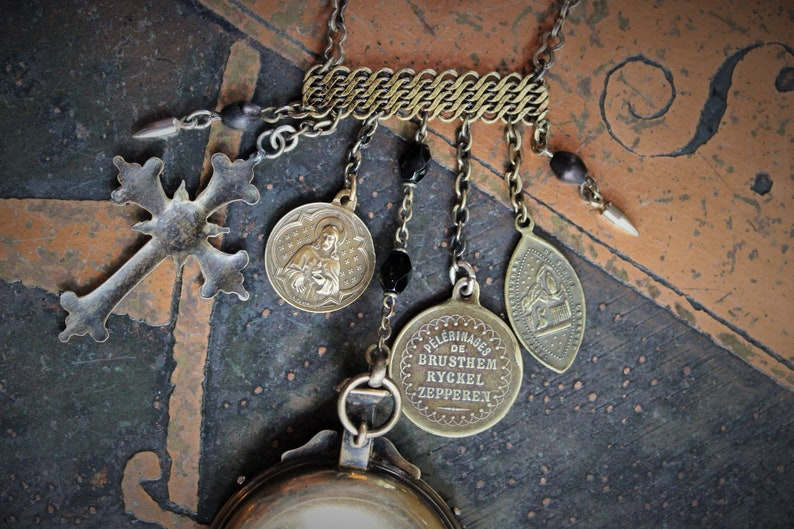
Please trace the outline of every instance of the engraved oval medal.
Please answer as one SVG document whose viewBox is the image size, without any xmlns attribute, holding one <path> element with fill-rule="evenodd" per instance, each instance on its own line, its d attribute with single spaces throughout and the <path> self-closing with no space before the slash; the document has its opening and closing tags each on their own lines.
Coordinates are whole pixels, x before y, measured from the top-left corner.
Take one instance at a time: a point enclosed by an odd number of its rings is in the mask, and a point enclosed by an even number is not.
<svg viewBox="0 0 794 529">
<path fill-rule="evenodd" d="M 408 419 L 427 432 L 446 437 L 463 437 L 485 431 L 503 418 L 517 397 L 523 374 L 523 365 L 519 345 L 511 329 L 502 319 L 479 304 L 479 287 L 475 280 L 472 296 L 464 297 L 461 292 L 469 279 L 460 279 L 455 286 L 451 300 L 422 312 L 401 331 L 394 344 L 389 368 L 391 377 L 400 388 L 403 399 L 403 412 Z"/>
<path fill-rule="evenodd" d="M 375 255 L 371 235 L 362 220 L 353 213 L 354 204 L 348 202 L 343 206 L 348 191 L 341 191 L 331 203 L 312 203 L 297 207 L 278 221 L 267 241 L 264 260 L 269 281 L 281 297 L 295 307 L 308 312 L 327 312 L 343 308 L 357 299 L 364 291 L 372 278 L 375 267 Z"/>
<path fill-rule="evenodd" d="M 568 369 L 575 359 L 582 341 L 585 324 L 585 306 L 583 290 L 577 275 L 570 263 L 558 250 L 542 239 L 533 234 L 530 228 L 519 228 L 522 236 L 509 262 L 505 283 L 505 295 L 508 317 L 520 341 L 537 360 L 554 371 L 561 373 Z"/>
</svg>

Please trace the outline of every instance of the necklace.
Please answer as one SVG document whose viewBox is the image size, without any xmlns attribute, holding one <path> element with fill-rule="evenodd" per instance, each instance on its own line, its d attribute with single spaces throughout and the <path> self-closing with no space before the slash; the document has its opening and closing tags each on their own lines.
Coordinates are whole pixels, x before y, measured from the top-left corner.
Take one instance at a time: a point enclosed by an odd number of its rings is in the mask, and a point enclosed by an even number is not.
<svg viewBox="0 0 794 529">
<path fill-rule="evenodd" d="M 576 1 L 564 0 L 552 29 L 542 36 L 530 75 L 423 70 L 350 69 L 344 65 L 346 0 L 335 0 L 329 22 L 324 62 L 311 68 L 304 77 L 301 102 L 266 109 L 249 102 L 230 105 L 220 112 L 202 111 L 153 123 L 134 136 L 141 139 L 165 138 L 186 130 L 207 128 L 213 121 L 242 131 L 273 125 L 257 135 L 255 152 L 247 159 L 231 160 L 221 153 L 212 156 L 213 178 L 193 201 L 182 187 L 169 199 L 158 181 L 165 164 L 155 157 L 141 165 L 114 158 L 121 185 L 111 196 L 114 203 L 134 203 L 150 212 L 152 219 L 133 226 L 152 239 L 102 286 L 82 297 L 66 291 L 60 301 L 69 314 L 61 340 L 88 333 L 99 342 L 108 338 L 105 322 L 109 313 L 130 289 L 170 255 L 180 267 L 188 256 L 197 258 L 205 281 L 200 294 L 209 298 L 222 291 L 247 300 L 241 272 L 250 258 L 244 250 L 230 255 L 210 246 L 208 239 L 227 231 L 207 219 L 217 210 L 234 201 L 256 204 L 260 192 L 250 183 L 258 164 L 295 150 L 300 140 L 335 133 L 341 120 L 351 117 L 362 123 L 343 172 L 343 186 L 331 203 L 311 202 L 291 210 L 277 222 L 267 240 L 264 259 L 270 284 L 290 305 L 307 312 L 330 312 L 349 305 L 365 291 L 375 271 L 374 244 L 366 225 L 355 213 L 358 202 L 357 177 L 362 155 L 382 120 L 390 118 L 419 121 L 416 137 L 400 164 L 403 172 L 403 196 L 393 250 L 379 273 L 384 291 L 378 339 L 365 353 L 371 369 L 344 382 L 337 406 L 343 433 L 321 432 L 307 446 L 284 454 L 282 464 L 255 479 L 227 503 L 213 527 L 231 529 L 258 519 L 268 527 L 314 516 L 320 525 L 329 507 L 357 511 L 361 527 L 379 526 L 383 520 L 401 520 L 401 527 L 460 527 L 448 507 L 384 437 L 403 415 L 432 434 L 459 437 L 485 431 L 506 415 L 518 394 L 523 370 L 519 342 L 542 364 L 561 373 L 573 363 L 585 328 L 584 295 L 575 271 L 559 251 L 533 233 L 534 223 L 525 204 L 520 173 L 523 127 L 532 127 L 532 151 L 551 158 L 551 169 L 561 182 L 578 185 L 580 197 L 614 223 L 636 236 L 636 231 L 618 208 L 604 199 L 597 183 L 576 154 L 549 151 L 548 86 L 544 79 L 563 43 L 562 27 Z M 420 313 L 400 332 L 390 349 L 389 342 L 397 295 L 406 288 L 412 267 L 406 246 L 415 188 L 425 174 L 430 155 L 426 142 L 428 121 L 460 122 L 456 140 L 457 163 L 450 274 L 452 294 L 449 300 Z M 481 305 L 475 267 L 467 261 L 464 228 L 468 220 L 472 139 L 471 122 L 505 123 L 509 158 L 505 178 L 520 239 L 513 252 L 505 281 L 505 299 L 511 327 Z M 382 417 L 383 402 L 390 410 Z"/>
</svg>

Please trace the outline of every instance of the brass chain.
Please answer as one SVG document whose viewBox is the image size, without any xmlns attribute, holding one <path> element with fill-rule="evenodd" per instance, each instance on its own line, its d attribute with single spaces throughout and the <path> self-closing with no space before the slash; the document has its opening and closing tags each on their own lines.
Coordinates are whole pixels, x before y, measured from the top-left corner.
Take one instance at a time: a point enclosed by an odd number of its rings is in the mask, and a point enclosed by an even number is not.
<svg viewBox="0 0 794 529">
<path fill-rule="evenodd" d="M 463 238 L 463 228 L 469 219 L 468 196 L 470 187 L 471 165 L 471 153 L 472 139 L 469 120 L 464 120 L 458 130 L 456 140 L 456 174 L 454 186 L 456 198 L 452 211 L 455 228 L 450 249 L 455 262 L 460 261 L 465 250 L 465 242 Z"/>
<path fill-rule="evenodd" d="M 546 32 L 541 36 L 539 46 L 533 54 L 533 64 L 535 67 L 535 75 L 536 79 L 541 79 L 545 74 L 556 62 L 555 52 L 563 47 L 565 39 L 564 34 L 562 31 L 565 20 L 568 18 L 570 9 L 576 7 L 580 2 L 580 0 L 564 0 L 561 4 L 559 12 L 551 29 Z"/>
<path fill-rule="evenodd" d="M 327 43 L 323 55 L 325 62 L 322 66 L 322 70 L 325 71 L 343 62 L 344 58 L 344 53 L 343 44 L 347 36 L 347 30 L 344 18 L 344 12 L 347 4 L 346 0 L 334 0 L 333 5 L 332 13 L 328 20 L 327 27 Z"/>
<path fill-rule="evenodd" d="M 556 62 L 555 52 L 563 47 L 565 39 L 563 31 L 564 24 L 569 15 L 571 9 L 579 5 L 581 0 L 562 0 L 560 7 L 552 28 L 541 35 L 539 45 L 533 54 L 532 62 L 535 68 L 535 79 L 540 80 L 543 76 Z M 347 0 L 334 0 L 332 11 L 327 24 L 327 43 L 323 53 L 325 61 L 321 68 L 323 74 L 331 68 L 340 64 L 344 59 L 344 52 L 343 45 L 348 33 L 343 15 L 347 5 Z"/>
<path fill-rule="evenodd" d="M 362 158 L 361 154 L 361 150 L 367 147 L 376 131 L 381 117 L 375 114 L 364 121 L 348 154 L 348 161 L 344 171 L 345 183 L 345 187 L 349 192 L 348 200 L 355 206 L 357 199 L 357 177 Z"/>
<path fill-rule="evenodd" d="M 409 233 L 407 226 L 413 215 L 413 202 L 414 190 L 417 184 L 410 182 L 406 182 L 403 186 L 403 199 L 397 215 L 400 224 L 395 234 L 395 248 L 402 249 L 406 249 Z"/>
<path fill-rule="evenodd" d="M 338 115 L 332 118 L 319 121 L 311 119 L 302 119 L 296 129 L 293 125 L 282 125 L 275 128 L 266 130 L 257 137 L 256 144 L 260 156 L 269 159 L 277 158 L 283 154 L 292 150 L 296 147 L 301 137 L 313 138 L 331 134 L 335 132 L 341 119 Z M 269 140 L 269 148 L 265 141 Z"/>
<path fill-rule="evenodd" d="M 406 249 L 409 236 L 408 223 L 413 216 L 413 207 L 414 191 L 417 183 L 410 181 L 403 182 L 403 199 L 397 214 L 399 226 L 395 234 L 395 249 Z M 427 135 L 428 125 L 428 119 L 426 114 L 421 119 L 415 135 L 415 142 L 421 145 L 425 143 Z"/>
<path fill-rule="evenodd" d="M 382 382 L 382 366 L 388 365 L 391 352 L 386 342 L 388 341 L 392 334 L 391 319 L 394 315 L 397 296 L 397 292 L 385 291 L 382 303 L 380 324 L 377 343 L 370 346 L 366 353 L 366 359 L 371 368 L 371 386 Z M 406 251 L 409 232 L 407 226 L 413 215 L 413 197 L 417 182 L 405 181 L 403 188 L 403 202 L 397 213 L 399 224 L 395 234 L 395 243 L 394 250 Z M 415 141 L 419 144 L 424 144 L 427 136 L 427 120 L 425 116 L 420 122 L 415 135 Z"/>
<path fill-rule="evenodd" d="M 531 228 L 533 222 L 523 197 L 523 183 L 520 174 L 520 167 L 523 159 L 522 150 L 522 132 L 517 124 L 513 123 L 509 123 L 506 128 L 505 134 L 505 138 L 508 148 L 508 167 L 505 173 L 505 179 L 508 189 L 512 208 L 515 215 L 515 223 L 517 228 Z"/>
<path fill-rule="evenodd" d="M 467 283 L 461 291 L 462 296 L 469 296 L 473 293 L 476 279 L 473 267 L 463 258 L 466 246 L 463 236 L 463 229 L 469 218 L 468 199 L 470 188 L 471 164 L 471 148 L 472 144 L 471 123 L 468 119 L 464 119 L 457 132 L 456 139 L 456 176 L 454 186 L 456 198 L 452 211 L 454 225 L 454 233 L 451 240 L 450 247 L 452 262 L 450 269 L 450 279 L 454 287 L 458 280 L 461 269 L 466 275 Z"/>
<path fill-rule="evenodd" d="M 370 381 L 367 383 L 372 387 L 377 388 L 381 386 L 383 380 L 387 375 L 387 369 L 391 354 L 391 350 L 386 343 L 392 334 L 391 319 L 395 313 L 395 309 L 397 293 L 393 292 L 385 292 L 382 300 L 381 313 L 381 320 L 378 332 L 378 338 L 376 343 L 369 346 L 365 354 L 366 361 L 370 367 Z"/>
</svg>

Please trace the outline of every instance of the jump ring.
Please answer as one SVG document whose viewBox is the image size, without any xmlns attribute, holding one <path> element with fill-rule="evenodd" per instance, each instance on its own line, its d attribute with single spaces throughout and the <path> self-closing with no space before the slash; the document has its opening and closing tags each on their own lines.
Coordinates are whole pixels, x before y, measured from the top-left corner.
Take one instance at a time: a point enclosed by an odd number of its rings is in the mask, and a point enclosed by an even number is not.
<svg viewBox="0 0 794 529">
<path fill-rule="evenodd" d="M 346 407 L 348 397 L 353 390 L 369 382 L 371 378 L 370 374 L 364 373 L 349 379 L 342 389 L 337 404 L 337 409 L 340 421 L 345 429 L 350 433 L 357 436 L 359 433 L 359 428 L 353 424 L 348 415 Z M 400 418 L 402 401 L 399 390 L 395 383 L 387 377 L 383 379 L 382 384 L 391 394 L 393 401 L 393 408 L 390 417 L 380 427 L 369 429 L 365 434 L 367 439 L 380 437 L 386 434 L 396 425 Z"/>
</svg>

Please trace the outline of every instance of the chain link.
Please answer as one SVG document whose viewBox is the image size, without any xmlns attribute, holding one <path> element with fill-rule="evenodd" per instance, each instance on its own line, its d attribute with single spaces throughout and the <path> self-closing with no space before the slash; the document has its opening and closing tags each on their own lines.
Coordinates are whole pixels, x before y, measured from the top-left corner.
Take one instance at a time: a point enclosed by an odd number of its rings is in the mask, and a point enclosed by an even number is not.
<svg viewBox="0 0 794 529">
<path fill-rule="evenodd" d="M 325 71 L 341 63 L 344 59 L 344 53 L 343 44 L 347 36 L 347 30 L 344 18 L 344 12 L 347 4 L 347 0 L 334 0 L 332 13 L 328 20 L 327 31 L 327 43 L 323 53 L 324 61 L 321 71 Z"/>
<path fill-rule="evenodd" d="M 198 129 L 204 129 L 210 126 L 212 122 L 221 120 L 221 116 L 217 112 L 206 110 L 199 110 L 192 113 L 180 120 L 180 128 L 185 130 Z"/>
<path fill-rule="evenodd" d="M 374 115 L 364 121 L 358 133 L 357 137 L 348 154 L 348 162 L 344 170 L 345 182 L 345 187 L 349 192 L 349 200 L 354 204 L 356 203 L 357 191 L 357 176 L 362 159 L 361 150 L 367 147 L 376 131 L 380 120 L 380 116 Z"/>
<path fill-rule="evenodd" d="M 395 309 L 397 293 L 393 292 L 385 292 L 382 300 L 381 313 L 381 320 L 378 332 L 378 340 L 367 349 L 365 356 L 371 371 L 370 387 L 379 387 L 382 380 L 386 375 L 386 370 L 391 354 L 390 349 L 386 343 L 391 336 L 392 332 L 391 319 L 395 313 Z"/>
<path fill-rule="evenodd" d="M 451 252 L 455 263 L 461 259 L 465 249 L 465 242 L 463 238 L 463 228 L 469 219 L 468 196 L 470 187 L 471 165 L 471 153 L 472 139 L 469 120 L 464 120 L 458 130 L 456 140 L 456 175 L 454 187 L 456 196 L 456 200 L 452 210 L 453 219 L 455 226 L 455 232 L 451 241 Z"/>
<path fill-rule="evenodd" d="M 337 129 L 340 119 L 338 115 L 333 118 L 320 121 L 305 119 L 300 122 L 297 129 L 291 125 L 282 125 L 274 129 L 266 130 L 259 135 L 256 142 L 259 155 L 267 159 L 272 159 L 292 150 L 296 147 L 301 137 L 313 138 L 334 133 Z M 269 149 L 264 141 L 269 140 Z"/>
<path fill-rule="evenodd" d="M 570 10 L 578 6 L 581 0 L 563 0 L 561 4 L 553 25 L 550 29 L 541 35 L 539 45 L 533 54 L 532 61 L 535 68 L 534 78 L 539 81 L 556 62 L 555 53 L 564 46 L 565 38 L 562 30 L 565 22 L 569 16 Z M 327 42 L 323 53 L 324 61 L 320 71 L 324 73 L 343 62 L 344 58 L 343 44 L 347 37 L 348 33 L 344 17 L 344 12 L 347 5 L 347 0 L 334 0 L 332 12 L 327 24 Z"/>
<path fill-rule="evenodd" d="M 535 78 L 540 80 L 545 74 L 556 62 L 555 52 L 562 48 L 564 44 L 565 38 L 562 31 L 565 20 L 568 18 L 570 9 L 576 7 L 580 2 L 580 0 L 564 0 L 561 5 L 559 12 L 551 29 L 546 32 L 541 36 L 539 46 L 535 51 L 533 55 L 533 62 L 535 69 Z"/>
<path fill-rule="evenodd" d="M 518 125 L 514 123 L 509 123 L 506 128 L 505 137 L 508 148 L 508 167 L 505 173 L 505 177 L 515 218 L 516 227 L 520 229 L 532 227 L 533 221 L 529 213 L 523 197 L 523 183 L 520 174 L 520 169 L 523 158 L 522 151 L 522 132 Z"/>
<path fill-rule="evenodd" d="M 584 182 L 580 186 L 580 197 L 591 206 L 596 208 L 602 211 L 607 205 L 607 203 L 600 191 L 597 181 L 592 176 L 587 176 Z"/>
<path fill-rule="evenodd" d="M 552 157 L 553 155 L 548 146 L 548 139 L 550 135 L 551 122 L 544 118 L 533 125 L 533 135 L 531 145 L 532 150 L 535 154 L 543 156 Z"/>
<path fill-rule="evenodd" d="M 395 248 L 405 250 L 407 247 L 407 242 L 409 237 L 408 224 L 413 215 L 413 207 L 414 191 L 416 187 L 416 182 L 405 181 L 403 185 L 403 200 L 397 214 L 398 220 L 400 224 L 395 234 Z M 420 145 L 424 145 L 427 137 L 428 123 L 427 114 L 423 114 L 415 134 L 415 142 Z"/>
<path fill-rule="evenodd" d="M 456 139 L 456 177 L 454 186 L 456 197 L 452 212 L 455 229 L 450 246 L 452 261 L 450 269 L 450 279 L 453 285 L 456 285 L 461 269 L 466 275 L 467 282 L 461 293 L 465 296 L 472 295 L 476 279 L 473 267 L 462 258 L 466 247 L 463 237 L 463 228 L 469 219 L 468 198 L 470 187 L 471 165 L 471 154 L 472 138 L 469 120 L 464 119 L 457 132 Z"/>
<path fill-rule="evenodd" d="M 403 186 L 403 200 L 397 214 L 398 220 L 400 224 L 395 234 L 395 248 L 400 249 L 406 249 L 409 236 L 409 232 L 407 226 L 413 215 L 413 202 L 414 190 L 417 184 L 410 182 L 406 182 Z"/>
<path fill-rule="evenodd" d="M 261 109 L 260 114 L 261 119 L 266 123 L 273 124 L 289 119 L 296 120 L 303 120 L 308 119 L 317 121 L 320 120 L 340 121 L 345 117 L 332 109 L 319 110 L 302 102 L 294 102 L 280 107 L 268 107 Z"/>
</svg>

